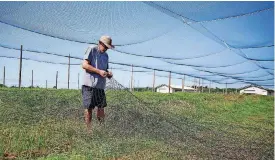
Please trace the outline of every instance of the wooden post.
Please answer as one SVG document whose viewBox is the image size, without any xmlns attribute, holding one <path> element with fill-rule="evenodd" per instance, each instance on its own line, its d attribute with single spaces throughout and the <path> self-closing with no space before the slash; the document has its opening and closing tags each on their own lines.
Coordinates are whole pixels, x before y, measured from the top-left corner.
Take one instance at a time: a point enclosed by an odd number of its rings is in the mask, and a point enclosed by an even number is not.
<svg viewBox="0 0 275 160">
<path fill-rule="evenodd" d="M 78 74 L 78 90 L 79 88 L 79 72 Z"/>
<path fill-rule="evenodd" d="M 135 80 L 133 78 L 133 90 L 132 90 L 134 93 L 135 89 Z"/>
<path fill-rule="evenodd" d="M 202 92 L 203 94 L 203 79 L 201 79 Z"/>
<path fill-rule="evenodd" d="M 20 58 L 19 71 L 19 90 L 21 87 L 21 82 L 22 68 L 22 54 L 23 50 L 22 52 L 23 48 L 23 45 L 21 45 L 20 54 Z"/>
<path fill-rule="evenodd" d="M 182 92 L 184 92 L 185 80 L 185 74 L 184 77 L 182 80 Z"/>
<path fill-rule="evenodd" d="M 69 87 L 70 79 L 70 53 L 68 59 L 69 60 L 68 63 L 68 90 L 70 86 Z"/>
<path fill-rule="evenodd" d="M 184 81 L 182 77 L 182 92 L 184 92 Z"/>
<path fill-rule="evenodd" d="M 140 88 L 139 87 L 139 81 L 138 79 L 137 90 L 138 92 Z"/>
<path fill-rule="evenodd" d="M 131 88 L 130 86 L 131 90 L 130 88 L 131 93 L 133 90 L 133 65 L 131 65 L 132 69 L 131 73 L 132 71 L 131 76 Z"/>
<path fill-rule="evenodd" d="M 194 78 L 194 85 L 193 83 L 194 89 L 194 93 L 196 91 L 195 82 L 195 76 Z"/>
<path fill-rule="evenodd" d="M 171 90 L 171 71 L 169 71 L 169 94 Z"/>
<path fill-rule="evenodd" d="M 55 84 L 57 90 L 58 86 L 58 70 L 56 73 L 56 86 Z"/>
<path fill-rule="evenodd" d="M 209 94 L 211 91 L 210 92 L 211 85 L 211 81 L 209 81 Z"/>
<path fill-rule="evenodd" d="M 4 66 L 3 79 L 3 84 L 5 87 L 5 66 Z"/>
<path fill-rule="evenodd" d="M 226 84 L 226 92 L 225 92 L 227 95 L 227 81 Z"/>
<path fill-rule="evenodd" d="M 154 68 L 153 79 L 153 83 L 152 92 L 155 92 L 155 70 Z"/>
<path fill-rule="evenodd" d="M 129 80 L 129 90 L 131 93 L 131 80 Z"/>
<path fill-rule="evenodd" d="M 198 88 L 199 94 L 201 92 L 200 85 L 200 77 L 198 80 Z"/>
<path fill-rule="evenodd" d="M 195 78 L 195 84 L 196 92 L 198 92 L 198 80 L 199 79 Z"/>
<path fill-rule="evenodd" d="M 46 81 L 46 90 L 47 88 L 47 79 Z"/>
<path fill-rule="evenodd" d="M 33 88 L 34 87 L 33 84 L 33 69 L 32 72 L 32 76 L 31 87 Z"/>
</svg>

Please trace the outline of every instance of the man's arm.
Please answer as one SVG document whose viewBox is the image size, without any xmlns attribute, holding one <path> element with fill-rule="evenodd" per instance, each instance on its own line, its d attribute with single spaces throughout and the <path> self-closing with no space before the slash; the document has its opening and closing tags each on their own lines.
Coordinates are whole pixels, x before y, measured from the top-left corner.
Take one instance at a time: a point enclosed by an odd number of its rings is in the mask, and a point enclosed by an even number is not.
<svg viewBox="0 0 275 160">
<path fill-rule="evenodd" d="M 90 65 L 88 60 L 84 60 L 82 64 L 82 68 L 89 72 L 95 73 L 101 75 L 102 77 L 106 77 L 107 74 L 108 73 L 102 70 L 100 70 L 96 68 L 91 65 Z"/>
<path fill-rule="evenodd" d="M 108 71 L 109 67 L 109 62 L 108 60 L 106 72 L 107 72 L 107 78 L 109 78 L 109 79 L 113 77 L 113 75 L 111 71 Z"/>
</svg>

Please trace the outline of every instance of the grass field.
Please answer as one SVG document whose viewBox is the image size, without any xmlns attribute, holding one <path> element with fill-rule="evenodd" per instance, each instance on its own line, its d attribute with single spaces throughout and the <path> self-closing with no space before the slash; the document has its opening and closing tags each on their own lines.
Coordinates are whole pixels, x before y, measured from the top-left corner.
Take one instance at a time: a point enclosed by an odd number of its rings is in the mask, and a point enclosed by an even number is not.
<svg viewBox="0 0 275 160">
<path fill-rule="evenodd" d="M 234 95 L 187 93 L 162 94 L 147 92 L 137 92 L 133 95 L 127 91 L 116 89 L 108 89 L 107 94 L 108 107 L 106 109 L 106 121 L 104 125 L 99 125 L 93 116 L 93 134 L 86 133 L 82 115 L 80 90 L 29 89 L 3 88 L 0 92 L 0 159 L 45 159 L 49 160 L 82 159 L 155 159 L 274 159 L 274 98 L 269 96 Z"/>
</svg>

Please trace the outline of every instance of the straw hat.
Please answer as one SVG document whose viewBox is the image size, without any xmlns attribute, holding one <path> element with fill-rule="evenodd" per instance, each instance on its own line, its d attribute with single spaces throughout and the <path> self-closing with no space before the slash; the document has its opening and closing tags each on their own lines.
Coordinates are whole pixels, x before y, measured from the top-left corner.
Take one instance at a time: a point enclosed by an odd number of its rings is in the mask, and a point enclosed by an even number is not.
<svg viewBox="0 0 275 160">
<path fill-rule="evenodd" d="M 110 36 L 100 36 L 102 37 L 98 40 L 103 43 L 110 49 L 114 48 L 114 46 L 112 44 L 112 40 Z"/>
</svg>

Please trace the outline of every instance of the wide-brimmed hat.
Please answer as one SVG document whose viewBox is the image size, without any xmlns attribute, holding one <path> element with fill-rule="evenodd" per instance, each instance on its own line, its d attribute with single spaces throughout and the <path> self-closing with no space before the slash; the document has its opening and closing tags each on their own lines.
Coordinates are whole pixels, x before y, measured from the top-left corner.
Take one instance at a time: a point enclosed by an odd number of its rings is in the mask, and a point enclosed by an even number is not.
<svg viewBox="0 0 275 160">
<path fill-rule="evenodd" d="M 98 40 L 103 43 L 110 49 L 114 48 L 114 46 L 112 44 L 112 40 L 110 36 L 100 36 L 102 37 Z"/>
</svg>

